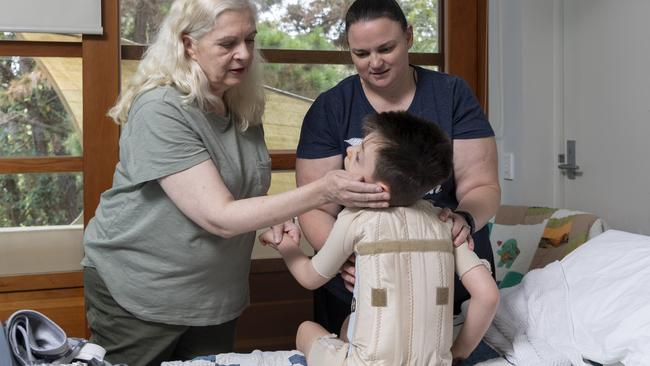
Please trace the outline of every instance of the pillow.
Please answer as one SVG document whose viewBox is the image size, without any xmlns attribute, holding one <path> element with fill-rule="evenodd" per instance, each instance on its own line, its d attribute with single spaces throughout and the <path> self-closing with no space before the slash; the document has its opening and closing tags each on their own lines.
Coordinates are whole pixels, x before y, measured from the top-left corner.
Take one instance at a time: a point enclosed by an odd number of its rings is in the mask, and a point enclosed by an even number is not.
<svg viewBox="0 0 650 366">
<path fill-rule="evenodd" d="M 561 209 L 554 212 L 547 223 L 539 243 L 539 248 L 533 259 L 529 269 L 541 268 L 556 260 L 560 260 L 576 248 L 585 242 L 595 234 L 600 234 L 602 231 L 595 233 L 591 232 L 593 228 L 600 226 L 595 224 L 600 220 L 597 216 L 579 211 L 572 211 Z"/>
<path fill-rule="evenodd" d="M 495 263 L 495 274 L 497 282 L 500 283 L 509 272 L 515 272 L 508 278 L 521 278 L 528 270 L 535 254 L 537 250 L 540 239 L 547 221 L 540 222 L 542 223 L 531 225 L 504 225 L 492 223 L 490 229 L 490 237 Z M 516 283 L 509 283 L 510 286 Z"/>
</svg>

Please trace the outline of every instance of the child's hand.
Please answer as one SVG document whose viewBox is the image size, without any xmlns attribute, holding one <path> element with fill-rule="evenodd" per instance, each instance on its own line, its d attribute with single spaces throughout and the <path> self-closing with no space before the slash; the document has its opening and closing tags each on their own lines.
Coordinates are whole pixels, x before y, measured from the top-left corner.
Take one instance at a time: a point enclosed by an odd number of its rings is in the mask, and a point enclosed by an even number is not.
<svg viewBox="0 0 650 366">
<path fill-rule="evenodd" d="M 279 250 L 290 247 L 299 246 L 301 234 L 299 227 L 295 223 L 288 221 L 283 224 L 281 240 L 276 247 Z"/>
<path fill-rule="evenodd" d="M 299 243 L 301 235 L 301 231 L 297 224 L 293 221 L 286 221 L 284 224 L 283 230 L 282 230 L 284 235 L 287 235 L 293 240 L 297 243 Z"/>
<path fill-rule="evenodd" d="M 274 232 L 273 227 L 269 229 L 268 229 L 261 234 L 259 235 L 258 239 L 263 246 L 271 246 L 272 248 L 277 250 L 277 245 L 274 240 Z"/>
<path fill-rule="evenodd" d="M 275 225 L 261 234 L 258 239 L 262 245 L 267 245 L 277 250 L 279 245 L 284 241 L 289 240 L 289 243 L 286 244 L 291 246 L 291 242 L 299 243 L 301 233 L 299 227 L 291 221 L 287 221 L 281 224 Z"/>
</svg>

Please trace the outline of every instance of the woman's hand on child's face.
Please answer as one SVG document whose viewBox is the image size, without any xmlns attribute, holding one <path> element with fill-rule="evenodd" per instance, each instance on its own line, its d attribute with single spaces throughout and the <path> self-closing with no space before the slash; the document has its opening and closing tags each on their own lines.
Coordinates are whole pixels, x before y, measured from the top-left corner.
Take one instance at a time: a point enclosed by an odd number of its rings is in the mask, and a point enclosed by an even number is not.
<svg viewBox="0 0 650 366">
<path fill-rule="evenodd" d="M 389 193 L 384 191 L 378 184 L 362 182 L 363 178 L 352 174 L 342 170 L 332 170 L 327 173 L 325 177 L 327 191 L 326 196 L 328 201 L 341 205 L 349 207 L 362 207 L 381 208 L 388 207 Z"/>
</svg>

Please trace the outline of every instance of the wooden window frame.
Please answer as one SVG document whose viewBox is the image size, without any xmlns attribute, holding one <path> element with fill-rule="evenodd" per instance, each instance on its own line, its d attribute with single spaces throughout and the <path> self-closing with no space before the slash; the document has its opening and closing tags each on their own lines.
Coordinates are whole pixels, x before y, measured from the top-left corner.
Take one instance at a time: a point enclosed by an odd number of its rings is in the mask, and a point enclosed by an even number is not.
<svg viewBox="0 0 650 366">
<path fill-rule="evenodd" d="M 77 156 L 54 156 L 50 157 L 0 157 L 0 174 L 21 173 L 47 173 L 70 172 L 81 172 L 83 169 L 83 157 Z M 0 42 L 0 56 L 9 57 L 13 56 L 26 57 L 61 57 L 78 58 L 82 57 L 82 42 L 48 42 L 4 40 Z"/>
<path fill-rule="evenodd" d="M 0 41 L 0 56 L 41 57 L 82 57 L 83 113 L 83 155 L 66 157 L 20 157 L 0 158 L 0 174 L 21 173 L 38 173 L 83 172 L 84 225 L 93 216 L 101 193 L 111 186 L 113 171 L 118 158 L 118 148 L 119 128 L 106 116 L 106 112 L 113 104 L 119 93 L 119 1 L 102 1 L 102 22 L 105 34 L 96 36 L 83 35 L 81 42 Z"/>
<path fill-rule="evenodd" d="M 487 0 L 444 0 L 443 22 L 444 36 L 443 44 L 445 59 L 445 72 L 462 77 L 474 91 L 479 102 L 487 114 L 488 97 L 487 93 L 488 87 L 487 68 L 488 56 L 487 52 L 488 34 L 488 28 Z"/>
</svg>

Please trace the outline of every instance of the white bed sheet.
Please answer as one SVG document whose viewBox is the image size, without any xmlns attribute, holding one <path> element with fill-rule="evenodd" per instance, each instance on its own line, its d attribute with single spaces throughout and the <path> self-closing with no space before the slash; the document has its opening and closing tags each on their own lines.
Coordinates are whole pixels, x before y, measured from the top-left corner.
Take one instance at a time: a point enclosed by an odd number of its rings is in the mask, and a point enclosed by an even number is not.
<svg viewBox="0 0 650 366">
<path fill-rule="evenodd" d="M 609 230 L 581 246 L 560 262 L 555 262 L 542 269 L 530 271 L 520 285 L 501 291 L 501 302 L 495 320 L 486 335 L 486 340 L 515 365 L 590 365 L 583 361 L 583 357 L 607 365 L 645 365 L 650 359 L 650 303 L 650 237 L 613 230 Z M 500 359 L 479 365 L 509 365 L 507 361 Z"/>
</svg>

